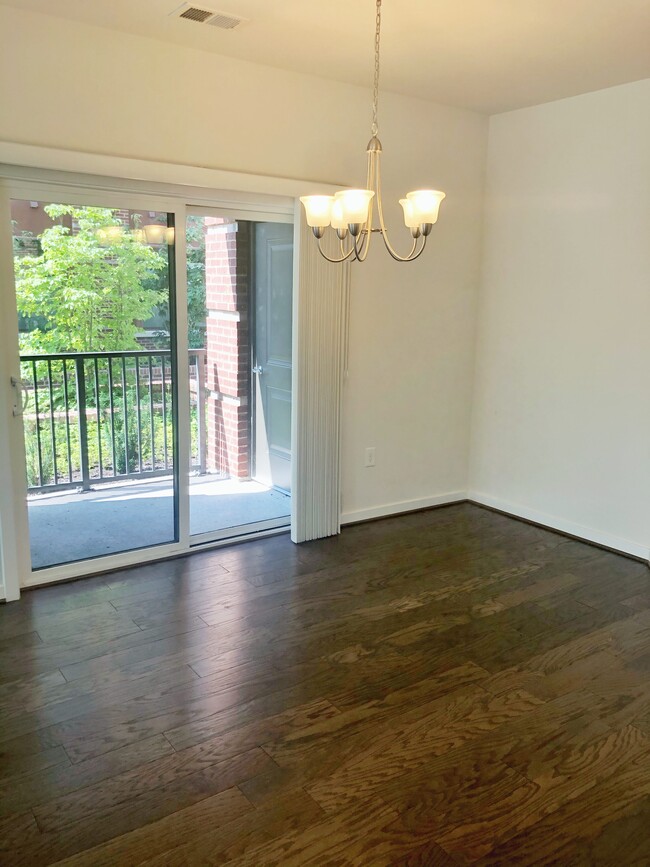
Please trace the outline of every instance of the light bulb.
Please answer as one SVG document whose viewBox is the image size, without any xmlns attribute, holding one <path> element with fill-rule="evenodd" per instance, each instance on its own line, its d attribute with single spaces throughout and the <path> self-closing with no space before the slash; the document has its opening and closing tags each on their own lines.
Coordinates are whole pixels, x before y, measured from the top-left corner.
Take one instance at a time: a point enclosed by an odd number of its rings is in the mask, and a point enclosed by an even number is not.
<svg viewBox="0 0 650 867">
<path fill-rule="evenodd" d="M 334 229 L 339 230 L 347 230 L 348 225 L 344 215 L 342 202 L 340 198 L 334 198 L 331 213 L 331 224 Z"/>
<path fill-rule="evenodd" d="M 342 210 L 342 218 L 346 224 L 363 224 L 367 222 L 370 203 L 375 194 L 374 191 L 358 189 L 338 191 L 335 195 L 335 200 L 340 201 Z"/>
<path fill-rule="evenodd" d="M 304 206 L 308 226 L 322 228 L 330 226 L 332 205 L 334 200 L 333 196 L 320 195 L 300 196 L 300 200 Z"/>
<path fill-rule="evenodd" d="M 440 204 L 445 197 L 445 193 L 440 191 L 432 190 L 419 190 L 407 193 L 406 197 L 412 208 L 412 216 L 417 225 L 424 224 L 433 224 L 437 221 Z"/>
</svg>

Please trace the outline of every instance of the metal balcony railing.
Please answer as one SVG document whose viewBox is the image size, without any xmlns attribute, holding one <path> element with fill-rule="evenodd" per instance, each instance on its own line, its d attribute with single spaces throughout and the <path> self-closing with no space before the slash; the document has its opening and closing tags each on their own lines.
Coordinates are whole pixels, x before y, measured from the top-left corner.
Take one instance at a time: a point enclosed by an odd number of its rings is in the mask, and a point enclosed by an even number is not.
<svg viewBox="0 0 650 867">
<path fill-rule="evenodd" d="M 77 487 L 86 490 L 95 485 L 118 480 L 150 478 L 173 473 L 175 433 L 172 408 L 174 388 L 171 350 L 136 350 L 132 351 L 65 353 L 21 356 L 21 377 L 24 399 L 23 417 L 27 463 L 28 490 L 33 493 Z M 189 351 L 188 372 L 190 382 L 192 469 L 201 473 L 206 471 L 205 390 L 205 349 Z"/>
</svg>

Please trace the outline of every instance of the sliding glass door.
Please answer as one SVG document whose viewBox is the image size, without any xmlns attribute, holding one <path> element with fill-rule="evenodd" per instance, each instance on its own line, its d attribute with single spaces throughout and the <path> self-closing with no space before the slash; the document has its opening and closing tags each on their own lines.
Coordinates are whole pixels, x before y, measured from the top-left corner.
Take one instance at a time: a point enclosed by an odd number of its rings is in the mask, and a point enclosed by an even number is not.
<svg viewBox="0 0 650 867">
<path fill-rule="evenodd" d="M 174 281 L 174 216 L 164 211 L 70 204 L 60 199 L 54 201 L 12 200 L 11 209 L 17 315 L 20 348 L 19 409 L 23 424 L 31 564 L 34 571 L 177 541 L 179 536 L 177 498 L 177 416 Z"/>
<path fill-rule="evenodd" d="M 203 209 L 187 215 L 187 308 L 190 355 L 189 382 L 192 452 L 189 483 L 189 526 L 192 545 L 247 534 L 252 531 L 289 526 L 290 519 L 292 300 L 293 278 L 293 226 L 289 223 L 246 220 Z"/>
<path fill-rule="evenodd" d="M 5 298 L 2 334 L 11 376 L 9 391 L 13 407 L 10 453 L 0 459 L 16 467 L 10 493 L 17 530 L 9 541 L 18 564 L 19 586 L 34 586 L 188 552 L 192 548 L 276 531 L 290 527 L 293 231 L 289 215 L 186 206 L 182 199 L 22 182 L 1 189 L 5 240 L 10 231 L 13 250 L 11 268 L 2 262 L 3 279 L 15 288 L 15 304 Z"/>
</svg>

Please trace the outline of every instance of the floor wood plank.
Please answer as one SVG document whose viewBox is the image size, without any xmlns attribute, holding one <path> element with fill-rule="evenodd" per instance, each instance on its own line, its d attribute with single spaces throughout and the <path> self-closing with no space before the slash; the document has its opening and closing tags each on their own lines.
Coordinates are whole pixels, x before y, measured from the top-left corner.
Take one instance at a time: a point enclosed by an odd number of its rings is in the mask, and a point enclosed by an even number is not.
<svg viewBox="0 0 650 867">
<path fill-rule="evenodd" d="M 215 865 L 342 865 L 450 867 L 455 864 L 637 867 L 650 863 L 650 577 L 646 565 L 467 503 L 345 528 L 340 536 L 295 546 L 283 535 L 27 593 L 19 603 L 0 607 L 0 860 L 7 865 L 89 867 L 211 867 Z"/>
</svg>

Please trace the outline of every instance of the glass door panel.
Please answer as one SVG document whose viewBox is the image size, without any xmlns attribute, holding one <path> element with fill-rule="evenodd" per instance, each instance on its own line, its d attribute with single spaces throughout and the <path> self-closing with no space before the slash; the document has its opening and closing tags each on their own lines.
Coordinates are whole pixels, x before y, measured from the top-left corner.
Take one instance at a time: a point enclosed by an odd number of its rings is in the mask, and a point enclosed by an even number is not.
<svg viewBox="0 0 650 867">
<path fill-rule="evenodd" d="M 255 384 L 253 475 L 258 482 L 288 494 L 291 487 L 291 408 L 292 386 L 292 293 L 293 271 L 293 226 L 281 223 L 257 223 L 254 228 L 254 269 L 253 274 L 255 306 L 254 328 Z"/>
<path fill-rule="evenodd" d="M 190 214 L 187 219 L 188 333 L 190 351 L 189 378 L 192 455 L 190 471 L 190 532 L 193 544 L 290 524 L 290 497 L 291 327 L 293 225 L 237 220 L 225 216 Z"/>
<path fill-rule="evenodd" d="M 177 459 L 174 315 L 174 216 L 161 212 L 71 205 L 58 202 L 12 201 L 12 219 L 21 370 L 22 414 L 25 441 L 30 547 L 34 570 L 176 541 L 178 537 L 176 468 Z"/>
</svg>

